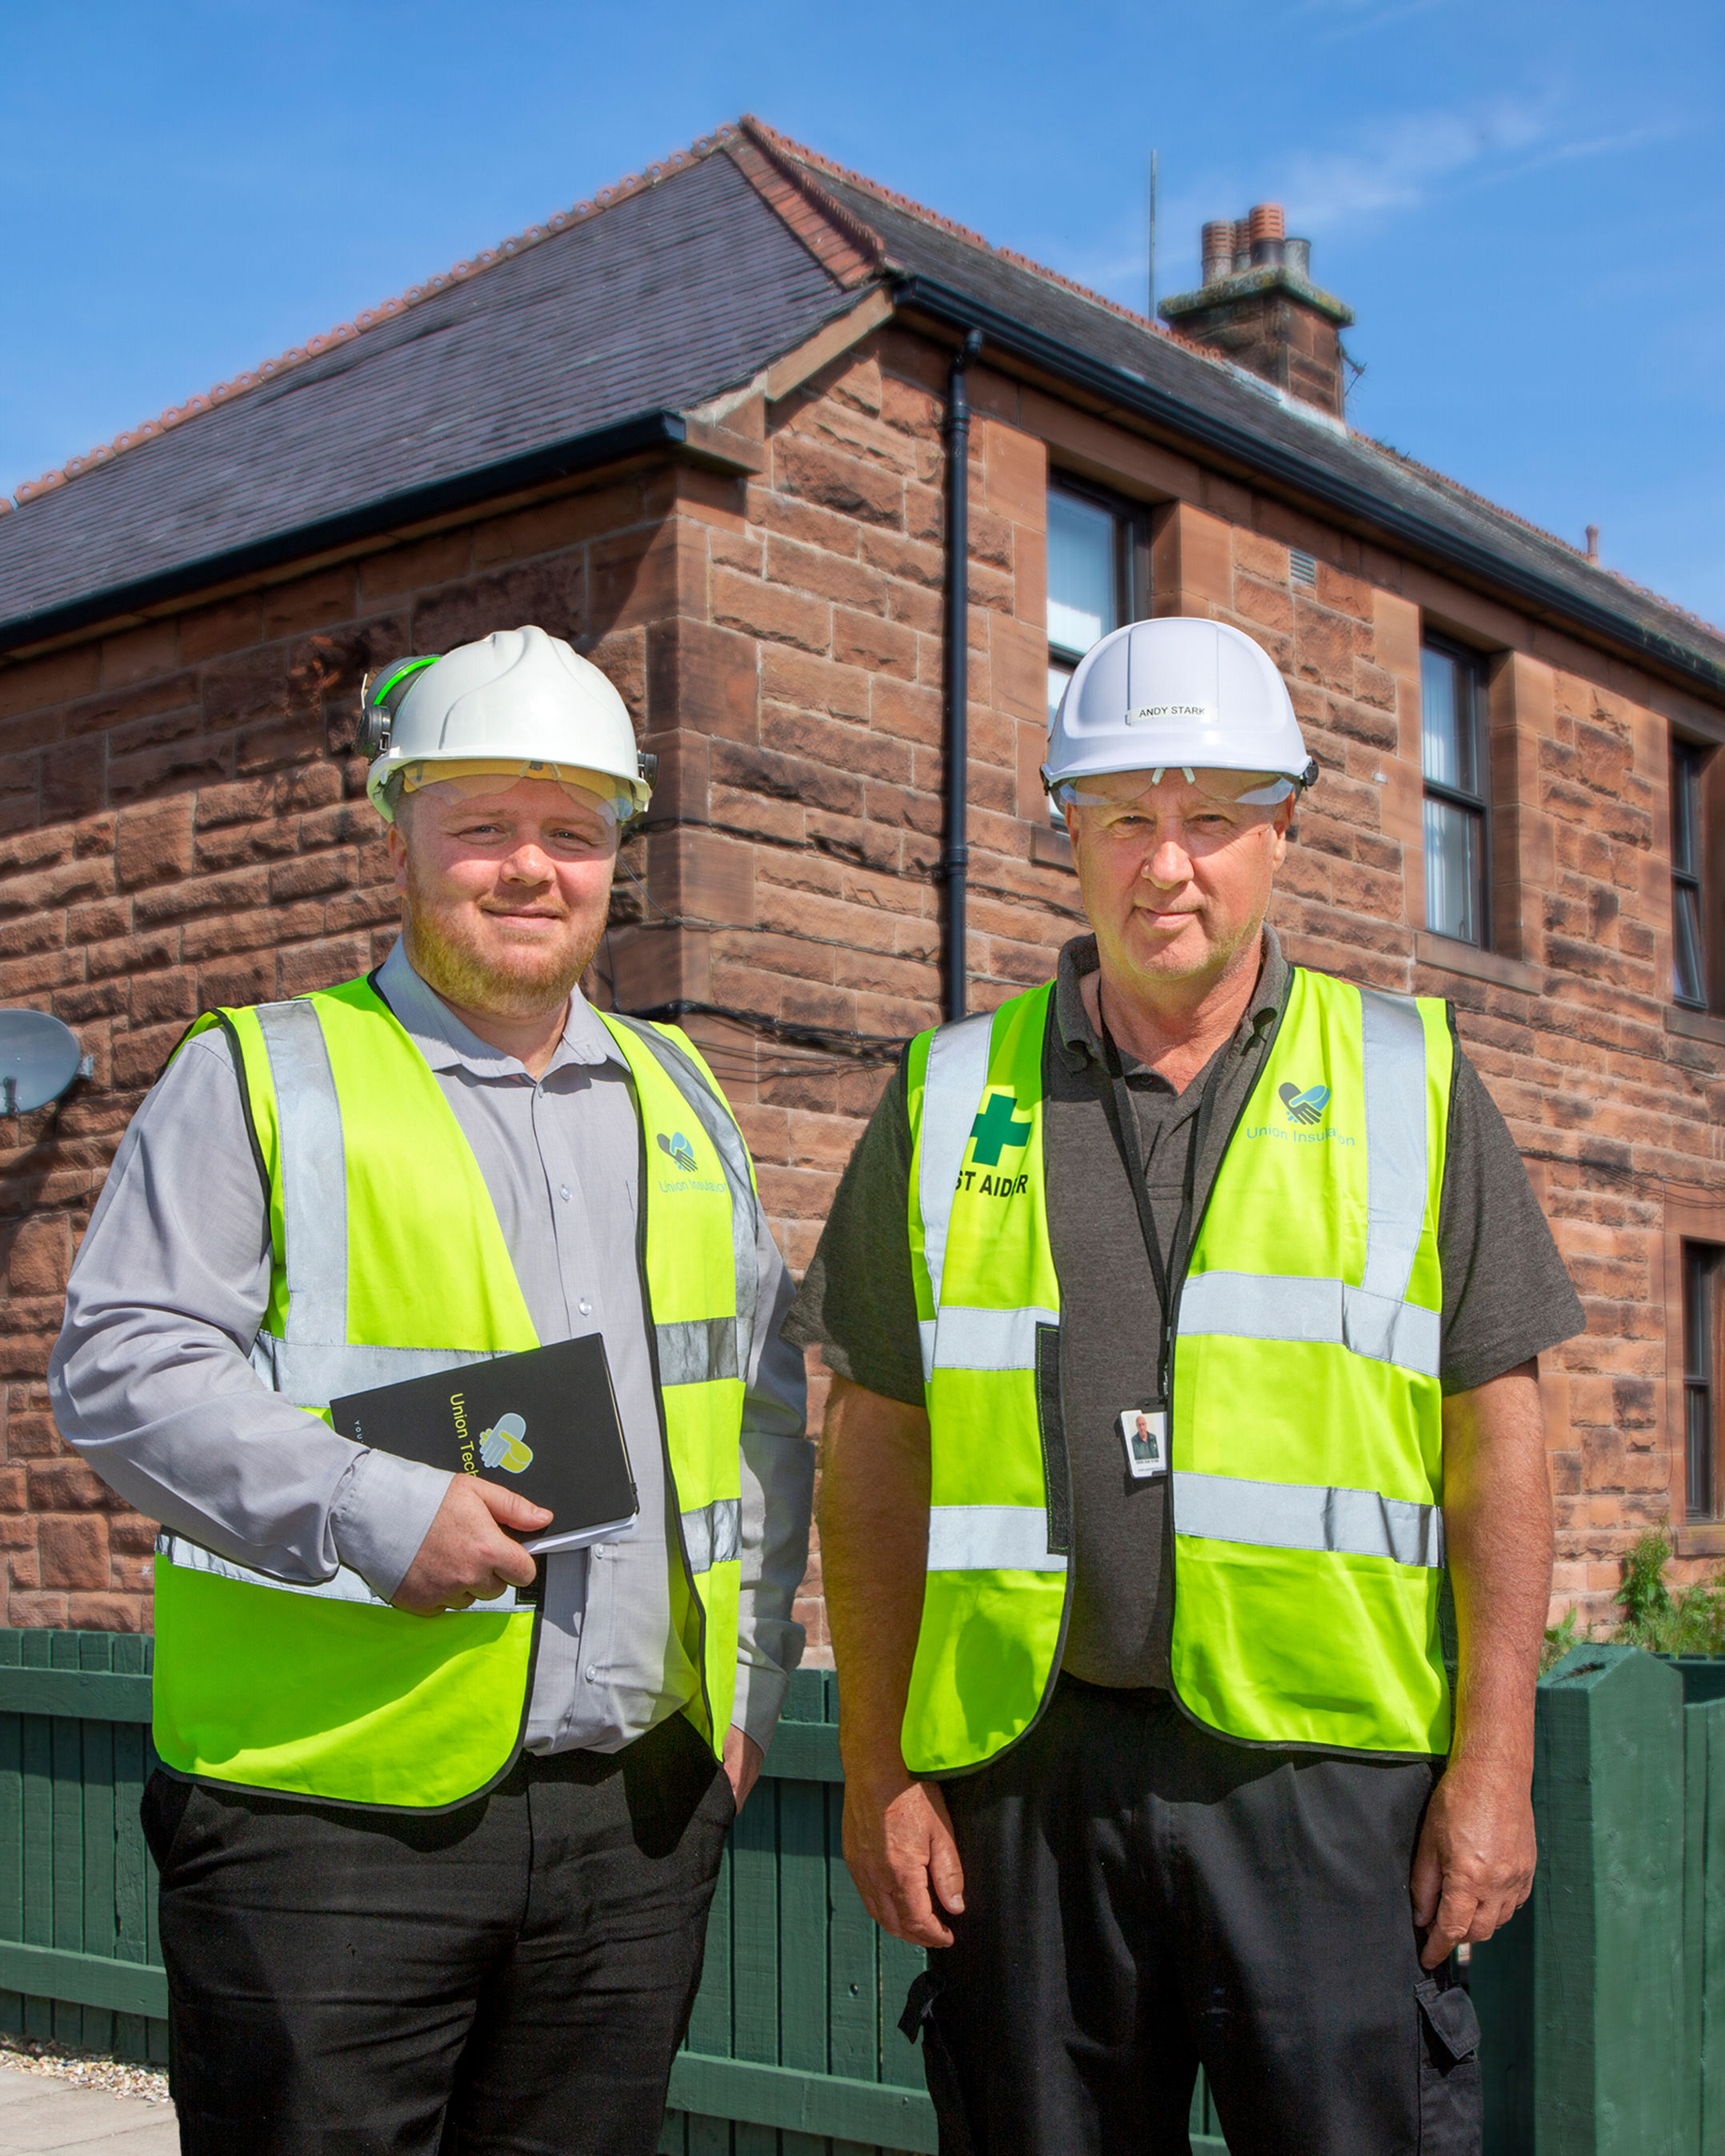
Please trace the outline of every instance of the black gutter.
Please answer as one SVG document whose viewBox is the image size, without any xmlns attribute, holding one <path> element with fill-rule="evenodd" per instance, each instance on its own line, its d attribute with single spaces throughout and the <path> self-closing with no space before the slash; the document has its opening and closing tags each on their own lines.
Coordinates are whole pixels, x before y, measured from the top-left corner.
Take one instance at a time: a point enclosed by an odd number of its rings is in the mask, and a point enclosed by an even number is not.
<svg viewBox="0 0 1725 2156">
<path fill-rule="evenodd" d="M 0 624 L 0 651 L 41 641 L 340 547 L 393 528 L 420 521 L 502 495 L 647 451 L 670 448 L 729 470 L 726 458 L 689 440 L 689 428 L 680 413 L 661 408 L 480 468 L 383 497 L 326 518 L 298 525 L 214 556 L 204 556 L 162 572 Z M 28 505 L 13 514 L 28 518 Z"/>
<path fill-rule="evenodd" d="M 947 601 L 945 634 L 945 839 L 941 864 L 945 888 L 946 1017 L 949 1023 L 966 1016 L 968 999 L 967 888 L 968 880 L 968 462 L 970 413 L 966 392 L 966 370 L 982 346 L 981 335 L 970 328 L 951 362 L 946 429 L 947 470 Z"/>
<path fill-rule="evenodd" d="M 1158 427 L 1186 444 L 1196 444 L 1224 457 L 1255 483 L 1271 482 L 1307 501 L 1316 501 L 1460 574 L 1497 596 L 1514 595 L 1540 613 L 1651 663 L 1716 699 L 1725 697 L 1725 663 L 1712 661 L 1684 645 L 1441 526 L 1226 418 L 1210 413 L 1139 376 L 1098 359 L 933 279 L 911 274 L 896 282 L 895 300 L 951 329 L 981 331 L 989 345 Z"/>
</svg>

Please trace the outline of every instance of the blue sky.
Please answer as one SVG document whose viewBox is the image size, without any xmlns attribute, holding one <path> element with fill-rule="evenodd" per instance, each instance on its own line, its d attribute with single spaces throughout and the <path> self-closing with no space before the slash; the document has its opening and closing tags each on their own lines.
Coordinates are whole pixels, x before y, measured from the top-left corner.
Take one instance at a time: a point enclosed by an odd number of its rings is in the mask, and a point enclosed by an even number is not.
<svg viewBox="0 0 1725 2156">
<path fill-rule="evenodd" d="M 1725 622 L 1725 10 L 1711 0 L 1631 10 L 1617 0 L 1105 0 L 957 7 L 901 0 L 850 9 L 637 0 L 631 5 L 213 0 L 65 6 L 13 0 L 0 13 L 0 484 L 4 491 L 752 110 L 791 136 L 1121 300 L 1143 305 L 1147 153 L 1160 151 L 1162 291 L 1195 284 L 1199 223 L 1277 198 L 1314 244 L 1313 275 L 1355 308 L 1353 423 L 1568 539 L 1599 523 L 1605 562 L 1715 622 Z"/>
</svg>

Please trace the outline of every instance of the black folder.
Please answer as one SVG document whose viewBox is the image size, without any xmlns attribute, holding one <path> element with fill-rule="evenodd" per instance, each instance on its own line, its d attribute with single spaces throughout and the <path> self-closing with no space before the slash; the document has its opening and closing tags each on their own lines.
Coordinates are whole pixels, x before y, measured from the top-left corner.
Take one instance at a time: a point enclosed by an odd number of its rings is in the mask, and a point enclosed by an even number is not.
<svg viewBox="0 0 1725 2156">
<path fill-rule="evenodd" d="M 534 1554 L 583 1547 L 632 1527 L 639 1507 L 601 1335 L 596 1333 L 346 1396 L 330 1404 L 332 1425 L 354 1441 L 449 1471 L 480 1475 L 549 1509 L 555 1517 L 545 1532 L 523 1538 L 523 1548 Z"/>
</svg>

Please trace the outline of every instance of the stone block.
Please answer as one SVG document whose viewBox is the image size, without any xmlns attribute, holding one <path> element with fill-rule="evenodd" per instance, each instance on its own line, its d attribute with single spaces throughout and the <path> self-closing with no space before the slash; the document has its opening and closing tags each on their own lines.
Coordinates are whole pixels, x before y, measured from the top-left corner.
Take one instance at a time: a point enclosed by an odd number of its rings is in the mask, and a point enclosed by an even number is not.
<svg viewBox="0 0 1725 2156">
<path fill-rule="evenodd" d="M 187 791 L 151 803 L 122 810 L 118 819 L 116 838 L 116 871 L 121 886 L 129 889 L 187 875 L 193 865 L 196 797 Z"/>
</svg>

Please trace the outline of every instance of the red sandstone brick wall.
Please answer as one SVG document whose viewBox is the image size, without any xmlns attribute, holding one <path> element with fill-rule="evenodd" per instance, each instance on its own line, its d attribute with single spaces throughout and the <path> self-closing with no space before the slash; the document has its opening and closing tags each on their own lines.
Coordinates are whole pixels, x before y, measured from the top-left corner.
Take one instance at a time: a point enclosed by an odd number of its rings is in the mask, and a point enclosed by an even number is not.
<svg viewBox="0 0 1725 2156">
<path fill-rule="evenodd" d="M 43 1382 L 71 1256 L 126 1124 L 192 1017 L 212 1005 L 290 995 L 367 970 L 389 947 L 398 912 L 377 819 L 363 797 L 363 764 L 349 754 L 359 681 L 367 666 L 528 619 L 583 643 L 638 705 L 644 691 L 647 618 L 675 596 L 665 520 L 677 490 L 662 472 L 526 506 L 0 671 L 0 1002 L 48 1007 L 74 1029 L 96 1067 L 60 1110 L 0 1124 L 0 1527 L 8 1624 L 135 1629 L 149 1622 L 151 1525 L 132 1515 L 57 1436 Z"/>
<path fill-rule="evenodd" d="M 0 1507 L 10 1623 L 146 1623 L 148 1533 L 57 1440 L 41 1382 L 69 1256 L 126 1121 L 189 1017 L 210 1003 L 293 993 L 363 969 L 388 947 L 396 905 L 347 741 L 363 667 L 530 619 L 577 640 L 614 675 L 662 763 L 650 835 L 636 841 L 590 988 L 636 1011 L 680 1003 L 753 1015 L 685 1020 L 711 1054 L 757 1152 L 768 1212 L 799 1270 L 897 1040 L 938 1016 L 943 353 L 886 328 L 772 405 L 755 393 L 716 417 L 759 471 L 746 478 L 678 467 L 585 485 L 0 672 L 0 1001 L 54 1008 L 96 1055 L 96 1078 L 60 1112 L 0 1127 L 0 1376 L 6 1383 Z M 1603 1615 L 1626 1540 L 1669 1509 L 1680 1459 L 1666 1302 L 1679 1233 L 1725 1235 L 1725 1041 L 1670 1032 L 1666 727 L 1718 722 L 1596 653 L 983 368 L 972 379 L 971 999 L 983 1008 L 1041 977 L 1081 916 L 1035 778 L 1044 732 L 1044 501 L 1050 464 L 1153 502 L 1154 610 L 1217 614 L 1260 637 L 1285 670 L 1323 775 L 1287 858 L 1275 915 L 1297 958 L 1387 985 L 1444 994 L 1527 1158 L 1588 1308 L 1589 1334 L 1546 1360 L 1544 1389 L 1560 1519 L 1559 1594 Z M 1481 957 L 1424 934 L 1417 691 L 1422 621 L 1491 654 L 1498 952 Z M 827 1652 L 817 1556 L 801 1604 L 816 1658 Z M 1316 591 L 1290 585 L 1289 546 L 1317 558 Z M 1698 1530 L 1683 1545 L 1697 1558 L 1725 1532 Z"/>
</svg>

